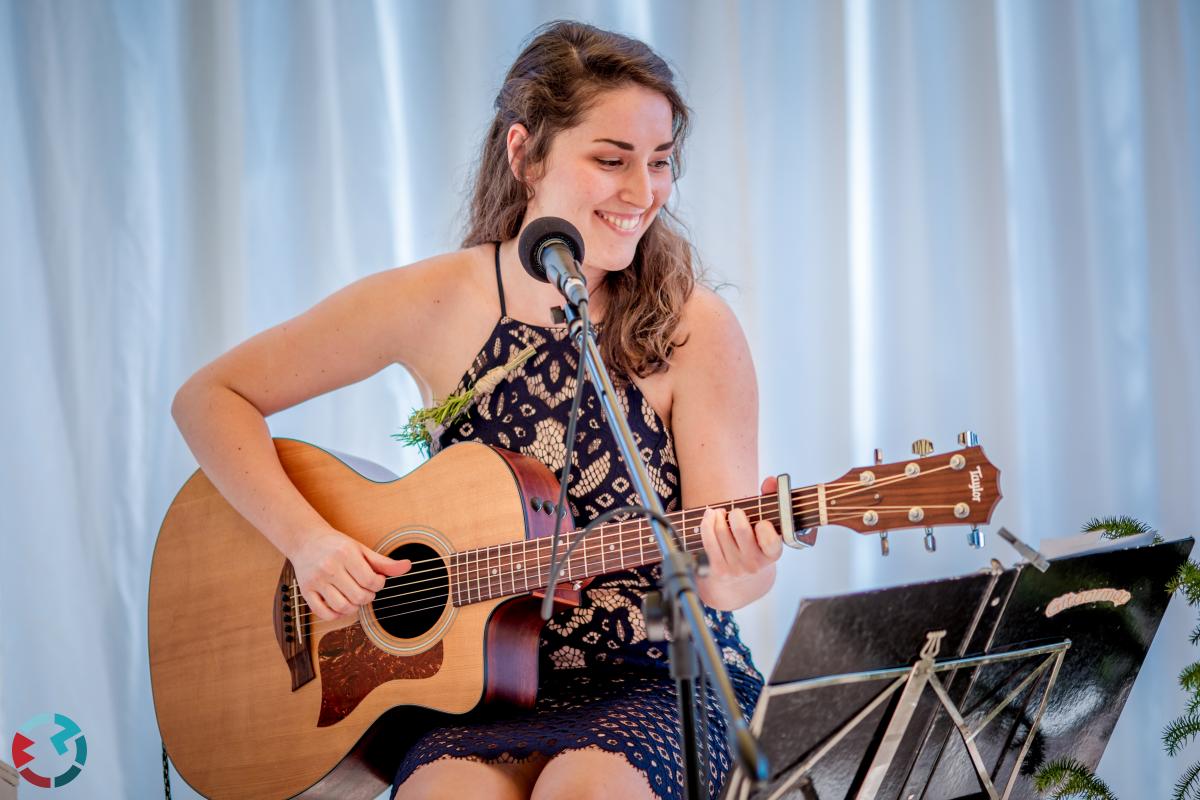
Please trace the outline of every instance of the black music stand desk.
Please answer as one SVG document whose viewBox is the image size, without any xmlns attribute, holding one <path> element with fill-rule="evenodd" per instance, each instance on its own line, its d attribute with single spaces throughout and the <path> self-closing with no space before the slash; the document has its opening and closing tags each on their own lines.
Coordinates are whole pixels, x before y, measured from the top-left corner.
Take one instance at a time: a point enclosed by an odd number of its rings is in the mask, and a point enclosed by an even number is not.
<svg viewBox="0 0 1200 800">
<path fill-rule="evenodd" d="M 783 651 L 757 706 L 751 725 L 771 760 L 771 779 L 756 788 L 735 771 L 722 796 L 731 800 L 871 800 L 948 800 L 960 798 L 1037 798 L 1031 777 L 1041 765 L 1065 755 L 1096 768 L 1171 597 L 1165 587 L 1192 550 L 1191 538 L 1142 546 L 1115 545 L 1095 552 L 1052 560 L 1045 574 L 1024 563 L 1006 570 L 995 560 L 990 568 L 965 576 L 801 602 Z"/>
</svg>

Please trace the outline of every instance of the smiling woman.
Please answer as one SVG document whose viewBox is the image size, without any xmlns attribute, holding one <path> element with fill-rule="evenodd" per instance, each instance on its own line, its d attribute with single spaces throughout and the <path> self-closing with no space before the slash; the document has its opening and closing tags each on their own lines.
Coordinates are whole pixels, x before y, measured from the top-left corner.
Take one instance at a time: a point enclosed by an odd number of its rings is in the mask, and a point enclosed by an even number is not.
<svg viewBox="0 0 1200 800">
<path fill-rule="evenodd" d="M 266 429 L 265 416 L 400 363 L 414 375 L 428 405 L 448 397 L 469 397 L 470 408 L 446 420 L 429 444 L 435 454 L 459 442 L 482 442 L 541 462 L 560 479 L 569 472 L 568 511 L 578 525 L 637 499 L 592 387 L 583 385 L 573 463 L 565 470 L 564 430 L 576 385 L 577 351 L 564 328 L 553 326 L 550 309 L 562 302 L 557 290 L 526 275 L 515 252 L 521 230 L 540 216 L 562 217 L 577 226 L 586 244 L 583 265 L 601 345 L 663 506 L 670 511 L 757 494 L 757 394 L 753 368 L 742 330 L 724 303 L 696 280 L 692 251 L 667 210 L 688 126 L 688 112 L 665 62 L 640 41 L 580 24 L 560 21 L 537 31 L 505 77 L 481 152 L 463 249 L 369 277 L 340 291 L 303 315 L 252 338 L 199 371 L 178 392 L 173 413 L 211 483 L 290 561 L 302 599 L 322 621 L 350 619 L 372 603 L 386 578 L 404 576 L 412 565 L 401 550 L 352 538 L 328 523 L 288 479 Z M 537 703 L 530 712 L 477 712 L 419 732 L 411 743 L 396 743 L 396 797 L 677 797 L 683 782 L 675 691 L 664 647 L 648 638 L 640 601 L 661 577 L 655 564 L 600 575 L 580 594 L 578 606 L 561 608 L 540 633 Z M 762 683 L 730 613 L 769 590 L 782 545 L 770 521 L 752 526 L 743 510 L 707 512 L 697 527 L 711 567 L 699 590 L 744 712 L 752 708 Z M 710 792 L 717 793 L 731 765 L 715 698 L 706 696 Z"/>
<path fill-rule="evenodd" d="M 610 316 L 601 349 L 607 363 L 628 374 L 647 375 L 665 367 L 684 304 L 695 282 L 691 248 L 673 223 L 670 209 L 664 206 L 683 167 L 683 148 L 690 126 L 689 109 L 678 92 L 669 66 L 642 42 L 575 23 L 548 24 L 520 54 L 509 71 L 495 101 L 496 113 L 483 141 L 464 247 L 516 239 L 524 220 L 532 220 L 561 200 L 558 216 L 568 219 L 585 235 L 590 280 L 605 274 L 604 300 L 619 313 Z M 545 303 L 538 303 L 538 319 L 547 319 Z M 613 241 L 612 232 L 629 232 L 629 238 Z M 562 180 L 540 181 L 553 170 Z M 516 263 L 514 254 L 506 253 L 506 263 Z"/>
<path fill-rule="evenodd" d="M 664 95 L 636 84 L 615 88 L 598 96 L 580 124 L 557 135 L 536 178 L 521 175 L 522 156 L 530 133 L 524 124 L 514 122 L 507 134 L 508 157 L 518 178 L 524 177 L 532 193 L 525 215 L 533 219 L 544 215 L 553 207 L 578 224 L 590 246 L 583 266 L 591 284 L 601 285 L 607 272 L 621 271 L 635 259 L 637 242 L 671 195 L 673 177 L 670 170 L 672 110 Z M 622 141 L 602 134 L 617 130 L 635 141 Z M 653 145 L 665 137 L 665 144 Z"/>
</svg>

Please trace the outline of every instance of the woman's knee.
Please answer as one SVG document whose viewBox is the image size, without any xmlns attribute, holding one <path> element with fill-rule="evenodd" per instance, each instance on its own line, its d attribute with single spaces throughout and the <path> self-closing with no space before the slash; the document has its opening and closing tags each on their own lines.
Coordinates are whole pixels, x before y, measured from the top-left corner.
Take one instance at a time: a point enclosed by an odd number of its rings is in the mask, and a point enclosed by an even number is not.
<svg viewBox="0 0 1200 800">
<path fill-rule="evenodd" d="M 417 768 L 399 788 L 395 796 L 396 800 L 463 800 L 470 797 L 485 797 L 500 800 L 528 800 L 544 760 L 534 759 L 512 763 L 488 763 L 456 758 L 443 758 Z"/>
<path fill-rule="evenodd" d="M 531 800 L 553 800 L 568 796 L 575 800 L 611 800 L 616 797 L 626 800 L 652 800 L 656 797 L 645 775 L 637 769 L 623 756 L 595 748 L 566 751 L 551 759 L 541 771 L 533 788 Z"/>
</svg>

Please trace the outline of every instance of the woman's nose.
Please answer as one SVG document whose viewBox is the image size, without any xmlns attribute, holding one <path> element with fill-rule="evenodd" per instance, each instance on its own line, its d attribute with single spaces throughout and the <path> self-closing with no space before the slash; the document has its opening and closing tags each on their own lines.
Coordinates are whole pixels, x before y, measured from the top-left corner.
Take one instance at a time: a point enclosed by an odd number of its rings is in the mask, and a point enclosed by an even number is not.
<svg viewBox="0 0 1200 800">
<path fill-rule="evenodd" d="M 621 200 L 642 209 L 649 208 L 653 201 L 653 187 L 650 174 L 647 168 L 635 167 L 628 171 L 623 188 Z"/>
</svg>

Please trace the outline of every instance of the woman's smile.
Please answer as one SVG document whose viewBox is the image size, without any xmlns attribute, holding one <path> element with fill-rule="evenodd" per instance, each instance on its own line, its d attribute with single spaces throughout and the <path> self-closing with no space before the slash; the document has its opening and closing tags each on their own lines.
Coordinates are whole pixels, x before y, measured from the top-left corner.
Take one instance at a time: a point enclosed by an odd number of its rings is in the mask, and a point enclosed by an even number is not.
<svg viewBox="0 0 1200 800">
<path fill-rule="evenodd" d="M 613 230 L 623 235 L 636 235 L 640 232 L 641 222 L 645 212 L 634 214 L 620 214 L 612 212 L 598 210 L 594 213 Z"/>
</svg>

